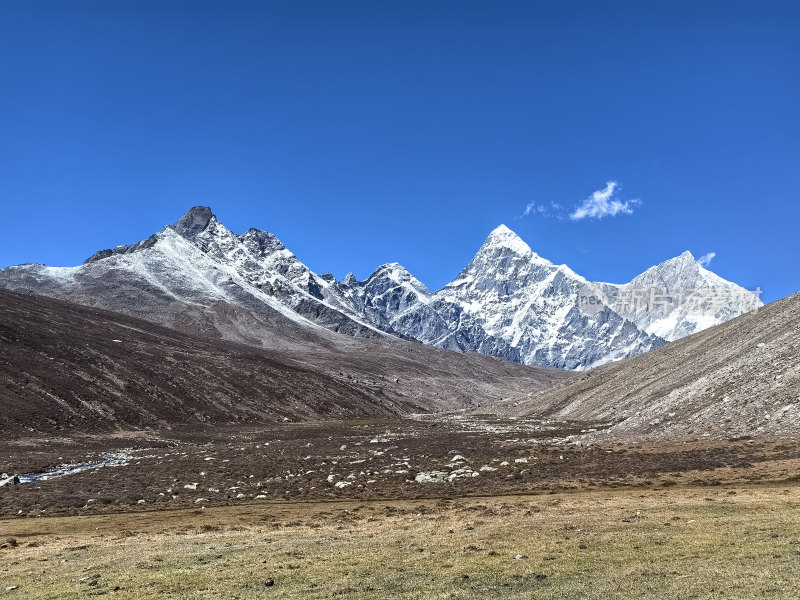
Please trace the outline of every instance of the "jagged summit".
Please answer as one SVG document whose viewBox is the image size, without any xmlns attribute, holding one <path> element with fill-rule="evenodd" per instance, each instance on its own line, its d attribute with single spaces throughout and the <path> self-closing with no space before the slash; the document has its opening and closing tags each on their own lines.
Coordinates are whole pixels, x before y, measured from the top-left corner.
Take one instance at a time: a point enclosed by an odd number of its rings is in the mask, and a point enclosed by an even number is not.
<svg viewBox="0 0 800 600">
<path fill-rule="evenodd" d="M 655 265 L 653 268 L 659 268 L 663 269 L 667 268 L 676 269 L 696 269 L 701 268 L 701 266 L 690 251 L 686 250 L 679 255 Z"/>
<path fill-rule="evenodd" d="M 655 277 L 660 278 L 668 282 L 676 283 L 679 281 L 685 284 L 695 278 L 699 280 L 703 278 L 703 273 L 711 273 L 701 265 L 695 258 L 690 251 L 687 250 L 679 255 L 651 267 L 631 281 L 631 283 L 639 281 L 648 281 Z"/>
<path fill-rule="evenodd" d="M 257 228 L 250 228 L 243 234 L 239 238 L 246 246 L 260 255 L 266 255 L 281 252 L 287 255 L 291 254 L 274 234 Z"/>
<path fill-rule="evenodd" d="M 175 232 L 184 237 L 190 237 L 206 229 L 212 219 L 217 219 L 210 207 L 204 206 L 195 206 L 185 213 L 178 222 L 171 226 Z"/>
<path fill-rule="evenodd" d="M 410 273 L 408 271 L 404 266 L 397 262 L 393 262 L 387 263 L 381 265 L 375 269 L 375 272 L 382 271 L 397 271 L 401 272 Z"/>
<path fill-rule="evenodd" d="M 611 306 L 643 330 L 669 341 L 675 340 L 724 322 L 762 306 L 757 295 L 715 274 L 702 266 L 688 250 L 679 255 L 653 266 L 627 283 L 622 285 L 604 284 L 604 290 L 615 298 Z"/>
<path fill-rule="evenodd" d="M 407 284 L 414 288 L 415 292 L 424 296 L 428 296 L 429 292 L 426 286 L 414 276 L 404 266 L 396 262 L 380 265 L 369 277 L 364 283 L 368 285 L 372 284 L 378 280 L 384 279 L 395 284 Z"/>
<path fill-rule="evenodd" d="M 398 262 L 393 262 L 381 265 L 377 268 L 375 270 L 370 277 L 374 277 L 378 274 L 387 274 L 404 279 L 414 278 L 410 271 Z"/>
<path fill-rule="evenodd" d="M 529 245 L 522 240 L 518 235 L 505 225 L 501 224 L 489 234 L 480 250 L 498 248 L 509 249 L 519 254 L 527 255 L 528 254 L 534 254 Z"/>
<path fill-rule="evenodd" d="M 504 224 L 500 224 L 500 225 L 490 232 L 490 236 L 497 236 L 512 235 L 516 236 L 517 234 L 514 232 Z"/>
</svg>

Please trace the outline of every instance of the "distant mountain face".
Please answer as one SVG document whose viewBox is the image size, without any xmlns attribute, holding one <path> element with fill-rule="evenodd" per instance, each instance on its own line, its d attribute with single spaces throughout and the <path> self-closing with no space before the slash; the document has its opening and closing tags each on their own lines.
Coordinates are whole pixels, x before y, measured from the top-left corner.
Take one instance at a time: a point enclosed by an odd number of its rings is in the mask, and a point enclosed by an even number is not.
<svg viewBox="0 0 800 600">
<path fill-rule="evenodd" d="M 336 332 L 359 337 L 374 337 L 386 335 L 373 325 L 337 309 L 336 284 L 312 273 L 271 234 L 253 229 L 237 236 L 225 228 L 207 208 L 195 207 L 175 224 L 136 244 L 98 252 L 79 267 L 54 268 L 37 265 L 24 265 L 0 271 L 0 286 L 12 290 L 42 294 L 134 316 L 179 329 L 256 346 L 274 348 L 313 348 L 339 342 Z"/>
<path fill-rule="evenodd" d="M 756 296 L 700 267 L 688 252 L 655 266 L 625 285 L 588 282 L 564 265 L 555 265 L 535 253 L 505 225 L 493 231 L 467 267 L 443 289 L 433 293 L 397 262 L 381 266 L 363 282 L 350 275 L 340 282 L 330 275 L 315 275 L 271 233 L 252 228 L 240 236 L 226 229 L 207 207 L 194 207 L 176 223 L 139 243 L 98 252 L 79 267 L 59 268 L 25 264 L 0 271 L 0 287 L 48 295 L 140 317 L 172 327 L 261 347 L 298 349 L 342 343 L 342 335 L 361 337 L 402 337 L 461 352 L 477 352 L 526 364 L 581 370 L 641 353 L 756 308 L 761 304 Z M 587 290 L 603 299 L 590 310 L 580 303 Z"/>
<path fill-rule="evenodd" d="M 579 291 L 586 281 L 565 266 L 556 266 L 534 253 L 517 235 L 502 225 L 491 233 L 476 255 L 458 277 L 436 293 L 423 298 L 390 317 L 392 327 L 425 343 L 467 351 L 476 351 L 519 362 L 571 369 L 584 368 L 646 351 L 663 344 L 663 340 L 645 333 L 609 308 L 593 316 L 582 315 L 577 304 Z"/>
<path fill-rule="evenodd" d="M 502 225 L 491 233 L 470 263 L 450 284 L 432 294 L 399 264 L 384 265 L 362 283 L 349 276 L 342 284 L 370 310 L 364 317 L 428 344 L 468 352 L 479 352 L 522 363 L 581 370 L 642 353 L 689 334 L 726 321 L 762 305 L 756 295 L 703 269 L 688 252 L 654 267 L 624 285 L 589 282 L 564 265 L 556 265 L 538 255 L 511 230 Z M 589 311 L 580 303 L 587 292 L 599 297 L 602 304 Z"/>
<path fill-rule="evenodd" d="M 723 279 L 700 265 L 688 251 L 677 257 L 650 268 L 625 285 L 599 284 L 607 294 L 607 301 L 612 308 L 627 319 L 633 321 L 640 329 L 669 341 L 675 340 L 724 322 L 762 306 L 758 296 L 739 286 Z"/>
<path fill-rule="evenodd" d="M 506 406 L 512 414 L 607 424 L 611 427 L 587 435 L 592 439 L 632 439 L 725 438 L 748 435 L 787 439 L 800 433 L 800 365 L 797 358 L 800 353 L 800 292 L 724 324 L 674 342 L 652 352 L 621 363 L 606 365 L 589 373 L 575 375 L 561 385 L 512 400 Z"/>
</svg>

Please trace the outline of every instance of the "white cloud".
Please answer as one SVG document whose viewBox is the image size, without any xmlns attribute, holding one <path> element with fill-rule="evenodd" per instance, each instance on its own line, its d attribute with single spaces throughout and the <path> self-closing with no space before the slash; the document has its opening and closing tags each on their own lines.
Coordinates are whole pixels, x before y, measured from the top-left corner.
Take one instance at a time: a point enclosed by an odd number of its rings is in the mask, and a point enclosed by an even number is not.
<svg viewBox="0 0 800 600">
<path fill-rule="evenodd" d="M 704 255 L 697 259 L 698 264 L 704 267 L 708 266 L 712 260 L 716 257 L 716 253 L 712 251 Z"/>
<path fill-rule="evenodd" d="M 537 204 L 536 202 L 529 202 L 525 207 L 523 213 L 514 219 L 518 219 L 529 216 L 532 214 L 537 214 L 541 216 L 549 216 L 549 212 L 545 206 L 541 204 Z"/>
<path fill-rule="evenodd" d="M 571 220 L 580 220 L 586 218 L 594 218 L 601 219 L 606 216 L 615 216 L 618 214 L 631 214 L 634 207 L 641 203 L 638 199 L 622 201 L 619 197 L 619 184 L 615 181 L 609 181 L 604 189 L 595 191 L 581 203 L 574 210 L 569 216 Z"/>
</svg>

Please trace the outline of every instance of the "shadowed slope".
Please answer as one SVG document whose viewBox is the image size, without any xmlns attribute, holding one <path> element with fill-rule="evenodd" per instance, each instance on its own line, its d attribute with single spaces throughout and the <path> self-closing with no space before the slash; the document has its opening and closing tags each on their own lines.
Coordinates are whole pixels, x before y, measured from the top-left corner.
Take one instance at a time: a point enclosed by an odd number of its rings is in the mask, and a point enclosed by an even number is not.
<svg viewBox="0 0 800 600">
<path fill-rule="evenodd" d="M 209 423 L 259 422 L 330 417 L 389 416 L 416 406 L 393 403 L 384 396 L 310 370 L 287 364 L 268 352 L 221 342 L 209 342 L 137 319 L 40 297 L 1 291 L 0 298 L 0 427 L 3 431 L 28 429 L 43 431 L 59 430 L 82 431 L 106 430 L 121 427 L 147 427 L 158 428 Z"/>
<path fill-rule="evenodd" d="M 515 414 L 536 414 L 575 420 L 614 423 L 607 433 L 620 438 L 643 437 L 695 437 L 753 435 L 757 434 L 783 436 L 800 434 L 800 292 L 765 307 L 704 331 L 673 342 L 647 354 L 595 369 L 556 389 L 534 394 L 511 409 Z"/>
<path fill-rule="evenodd" d="M 163 428 L 206 424 L 394 416 L 410 413 L 475 406 L 545 385 L 564 375 L 545 369 L 528 368 L 485 357 L 466 356 L 399 340 L 372 341 L 341 337 L 350 343 L 333 349 L 328 347 L 306 352 L 270 351 L 191 336 L 134 318 L 39 296 L 0 291 L 0 428 L 4 431 L 92 431 L 131 427 Z"/>
</svg>

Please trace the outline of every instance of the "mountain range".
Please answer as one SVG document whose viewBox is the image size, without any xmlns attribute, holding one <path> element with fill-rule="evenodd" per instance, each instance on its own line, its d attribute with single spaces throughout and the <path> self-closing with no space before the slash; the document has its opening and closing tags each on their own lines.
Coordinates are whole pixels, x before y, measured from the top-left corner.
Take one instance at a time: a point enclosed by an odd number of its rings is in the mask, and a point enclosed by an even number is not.
<svg viewBox="0 0 800 600">
<path fill-rule="evenodd" d="M 479 353 L 527 365 L 582 370 L 644 353 L 762 306 L 756 295 L 702 267 L 688 252 L 653 267 L 624 285 L 589 282 L 565 265 L 556 265 L 540 256 L 504 224 L 492 231 L 468 265 L 448 285 L 434 293 L 398 263 L 382 265 L 362 282 L 351 274 L 339 281 L 329 274 L 315 274 L 272 234 L 255 228 L 238 235 L 225 228 L 208 207 L 193 207 L 176 223 L 140 242 L 94 253 L 84 264 L 70 268 L 28 264 L 0 270 L 0 288 L 44 295 L 136 317 L 210 339 L 241 343 L 263 349 L 300 351 L 347 346 L 346 338 L 402 339 L 466 353 Z M 581 303 L 588 297 L 598 300 L 589 307 Z"/>
</svg>

